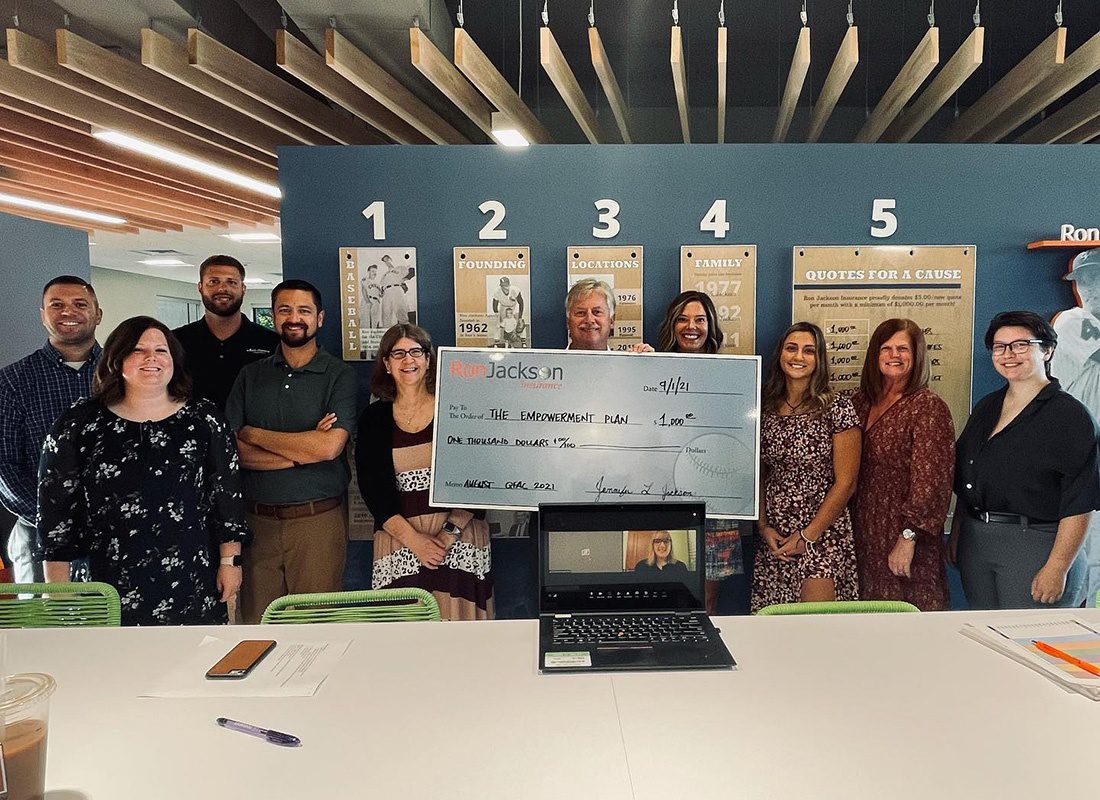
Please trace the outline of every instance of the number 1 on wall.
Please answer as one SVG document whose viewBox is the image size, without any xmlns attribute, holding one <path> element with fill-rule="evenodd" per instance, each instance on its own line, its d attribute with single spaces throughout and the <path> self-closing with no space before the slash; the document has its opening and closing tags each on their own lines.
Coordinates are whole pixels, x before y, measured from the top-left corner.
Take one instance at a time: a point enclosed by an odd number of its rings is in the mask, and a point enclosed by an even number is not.
<svg viewBox="0 0 1100 800">
<path fill-rule="evenodd" d="M 377 241 L 384 240 L 386 236 L 385 225 L 385 201 L 375 200 L 360 212 L 367 219 L 372 221 L 373 225 L 373 239 Z"/>
</svg>

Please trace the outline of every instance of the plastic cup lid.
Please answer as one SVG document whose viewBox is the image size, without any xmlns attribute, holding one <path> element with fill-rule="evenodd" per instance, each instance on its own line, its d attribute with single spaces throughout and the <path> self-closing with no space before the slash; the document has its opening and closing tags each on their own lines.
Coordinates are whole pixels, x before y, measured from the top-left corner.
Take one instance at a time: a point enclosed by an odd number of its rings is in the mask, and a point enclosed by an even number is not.
<svg viewBox="0 0 1100 800">
<path fill-rule="evenodd" d="M 7 676 L 5 690 L 0 697 L 0 717 L 5 717 L 23 709 L 28 706 L 47 699 L 52 694 L 56 687 L 54 679 L 49 675 L 41 673 L 24 673 L 15 675 Z"/>
</svg>

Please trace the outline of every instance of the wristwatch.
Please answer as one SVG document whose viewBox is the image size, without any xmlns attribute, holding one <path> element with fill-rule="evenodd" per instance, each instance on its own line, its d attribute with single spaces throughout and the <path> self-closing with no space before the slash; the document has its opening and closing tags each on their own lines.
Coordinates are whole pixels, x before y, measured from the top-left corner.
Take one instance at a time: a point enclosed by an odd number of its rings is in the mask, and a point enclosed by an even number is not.
<svg viewBox="0 0 1100 800">
<path fill-rule="evenodd" d="M 220 562 L 220 566 L 227 566 L 242 567 L 242 555 L 237 555 L 221 557 Z"/>
<path fill-rule="evenodd" d="M 901 533 L 901 538 L 907 541 L 914 541 L 917 536 L 917 532 L 910 528 L 905 528 Z"/>
<path fill-rule="evenodd" d="M 442 526 L 442 531 L 451 535 L 456 538 L 461 538 L 462 530 L 460 527 L 450 520 L 446 520 Z"/>
</svg>

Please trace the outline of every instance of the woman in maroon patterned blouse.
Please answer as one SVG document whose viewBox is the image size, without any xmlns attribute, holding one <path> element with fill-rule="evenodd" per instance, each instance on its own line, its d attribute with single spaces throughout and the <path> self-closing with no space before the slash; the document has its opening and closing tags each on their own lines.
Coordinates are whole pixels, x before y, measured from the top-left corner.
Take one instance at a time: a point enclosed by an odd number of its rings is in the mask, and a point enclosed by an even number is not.
<svg viewBox="0 0 1100 800">
<path fill-rule="evenodd" d="M 949 507 L 954 469 L 954 427 L 947 404 L 928 388 L 929 368 L 925 338 L 919 326 L 910 319 L 889 319 L 879 325 L 870 338 L 859 389 L 853 400 L 864 431 L 859 485 L 852 506 L 861 598 L 866 599 L 907 601 L 926 611 L 949 608 L 945 569 L 944 524 Z"/>
</svg>

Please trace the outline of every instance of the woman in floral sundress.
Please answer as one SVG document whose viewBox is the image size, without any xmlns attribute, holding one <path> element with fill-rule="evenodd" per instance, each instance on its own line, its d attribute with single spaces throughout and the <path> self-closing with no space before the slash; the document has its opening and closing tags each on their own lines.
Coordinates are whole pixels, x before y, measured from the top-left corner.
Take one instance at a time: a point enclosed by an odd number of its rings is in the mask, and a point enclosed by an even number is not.
<svg viewBox="0 0 1100 800">
<path fill-rule="evenodd" d="M 762 395 L 761 444 L 761 484 L 763 505 L 758 523 L 763 546 L 757 549 L 753 579 L 752 612 L 777 603 L 858 599 L 855 553 L 847 504 L 857 484 L 861 443 L 859 421 L 850 400 L 830 391 L 824 337 L 818 326 L 802 321 L 790 327 L 779 342 Z"/>
</svg>

